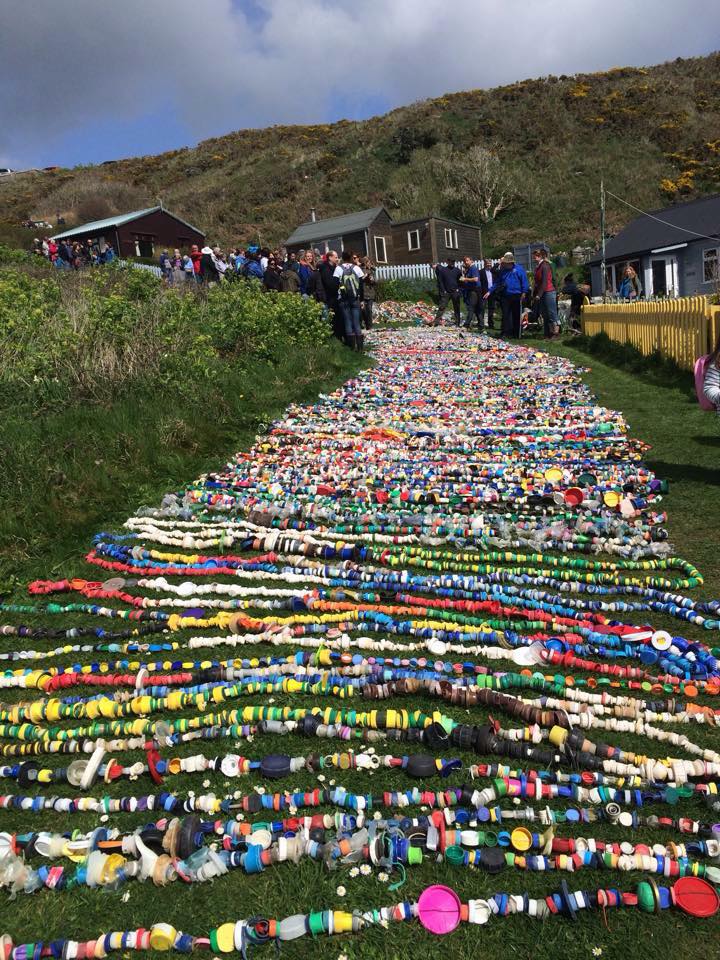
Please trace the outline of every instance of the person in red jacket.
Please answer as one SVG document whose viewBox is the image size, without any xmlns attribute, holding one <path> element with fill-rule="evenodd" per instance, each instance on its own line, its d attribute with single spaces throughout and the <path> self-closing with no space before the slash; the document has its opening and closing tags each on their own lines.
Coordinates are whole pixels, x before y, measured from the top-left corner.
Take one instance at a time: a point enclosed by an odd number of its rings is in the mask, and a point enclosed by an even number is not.
<svg viewBox="0 0 720 960">
<path fill-rule="evenodd" d="M 556 339 L 560 333 L 557 304 L 557 293 L 552 268 L 548 259 L 548 251 L 544 248 L 534 250 L 533 255 L 535 267 L 534 276 L 533 299 L 536 303 L 539 315 L 543 316 L 545 337 L 549 339 Z"/>
<path fill-rule="evenodd" d="M 190 255 L 192 262 L 195 279 L 198 283 L 202 282 L 201 265 L 202 254 L 197 245 L 192 245 Z"/>
</svg>

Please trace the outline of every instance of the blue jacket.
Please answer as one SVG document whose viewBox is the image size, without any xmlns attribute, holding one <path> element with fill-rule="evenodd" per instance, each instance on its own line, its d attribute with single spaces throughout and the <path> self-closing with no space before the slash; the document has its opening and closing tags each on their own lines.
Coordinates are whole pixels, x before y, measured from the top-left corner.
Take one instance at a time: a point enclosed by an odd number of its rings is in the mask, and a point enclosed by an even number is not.
<svg viewBox="0 0 720 960">
<path fill-rule="evenodd" d="M 309 294 L 309 285 L 313 272 L 312 268 L 303 263 L 297 269 L 300 281 L 300 294 Z"/>
<path fill-rule="evenodd" d="M 503 265 L 499 274 L 490 291 L 491 294 L 496 293 L 502 295 L 522 294 L 528 292 L 529 287 L 527 275 L 524 269 L 517 264 Z"/>
<path fill-rule="evenodd" d="M 479 292 L 481 283 L 480 278 L 480 270 L 474 263 L 465 271 L 464 276 L 468 279 L 462 284 L 463 296 L 466 303 L 473 292 Z"/>
<path fill-rule="evenodd" d="M 264 275 L 263 274 L 262 268 L 259 262 L 255 260 L 250 260 L 244 265 L 243 270 L 245 276 L 249 278 L 256 278 L 262 280 Z"/>
</svg>

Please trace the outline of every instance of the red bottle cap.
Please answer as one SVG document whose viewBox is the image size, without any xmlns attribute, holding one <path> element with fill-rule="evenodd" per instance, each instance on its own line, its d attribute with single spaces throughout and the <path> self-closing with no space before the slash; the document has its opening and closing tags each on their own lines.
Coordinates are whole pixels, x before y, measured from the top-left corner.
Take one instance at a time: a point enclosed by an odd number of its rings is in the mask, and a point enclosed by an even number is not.
<svg viewBox="0 0 720 960">
<path fill-rule="evenodd" d="M 686 913 L 694 917 L 703 918 L 709 917 L 715 914 L 720 906 L 720 898 L 714 887 L 707 881 L 698 877 L 688 876 L 679 879 L 673 886 L 673 894 L 676 905 Z"/>
</svg>

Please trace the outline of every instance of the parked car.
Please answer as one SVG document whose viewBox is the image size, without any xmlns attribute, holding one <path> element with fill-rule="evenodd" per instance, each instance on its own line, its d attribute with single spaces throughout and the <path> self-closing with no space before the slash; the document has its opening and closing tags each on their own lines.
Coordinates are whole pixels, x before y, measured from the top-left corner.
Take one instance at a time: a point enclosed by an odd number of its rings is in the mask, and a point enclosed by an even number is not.
<svg viewBox="0 0 720 960">
<path fill-rule="evenodd" d="M 15 172 L 13 169 L 0 167 L 0 176 L 7 176 L 12 174 Z"/>
</svg>

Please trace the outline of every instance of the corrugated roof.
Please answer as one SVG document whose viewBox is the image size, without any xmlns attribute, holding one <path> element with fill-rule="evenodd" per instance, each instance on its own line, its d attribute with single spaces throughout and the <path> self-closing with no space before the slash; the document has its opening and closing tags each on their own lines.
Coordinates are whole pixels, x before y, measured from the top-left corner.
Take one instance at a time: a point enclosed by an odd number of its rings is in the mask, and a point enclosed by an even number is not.
<svg viewBox="0 0 720 960">
<path fill-rule="evenodd" d="M 720 194 L 650 212 L 654 216 L 668 222 L 663 224 L 646 215 L 639 216 L 633 220 L 616 236 L 606 242 L 606 261 L 644 253 L 656 248 L 703 239 L 694 234 L 703 234 L 711 237 L 720 236 Z M 599 264 L 601 257 L 597 255 L 590 262 Z"/>
<path fill-rule="evenodd" d="M 383 205 L 353 213 L 322 220 L 312 221 L 301 224 L 285 242 L 288 245 L 326 239 L 343 235 L 365 229 L 370 226 L 383 210 Z"/>
<path fill-rule="evenodd" d="M 167 214 L 203 236 L 206 236 L 202 231 L 185 221 L 181 218 L 160 206 L 153 207 L 86 223 L 54 235 L 53 239 L 62 239 L 119 226 L 137 219 L 149 214 L 161 211 Z"/>
</svg>

